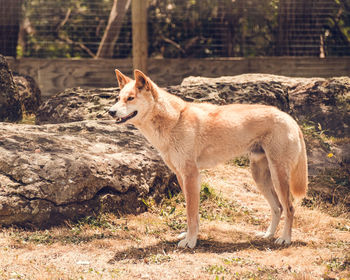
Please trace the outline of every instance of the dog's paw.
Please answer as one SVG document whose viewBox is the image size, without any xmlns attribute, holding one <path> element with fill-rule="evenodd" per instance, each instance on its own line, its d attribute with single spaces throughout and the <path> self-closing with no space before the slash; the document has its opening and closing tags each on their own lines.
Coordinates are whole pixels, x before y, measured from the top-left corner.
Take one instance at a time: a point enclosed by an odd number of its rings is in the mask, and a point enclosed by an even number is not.
<svg viewBox="0 0 350 280">
<path fill-rule="evenodd" d="M 291 239 L 290 237 L 286 238 L 280 237 L 281 238 L 277 238 L 275 241 L 275 244 L 280 245 L 290 245 L 291 243 Z"/>
<path fill-rule="evenodd" d="M 274 234 L 270 233 L 272 232 L 266 231 L 268 232 L 258 232 L 256 233 L 256 237 L 260 238 L 269 239 L 273 238 Z"/>
<path fill-rule="evenodd" d="M 183 239 L 178 243 L 178 247 L 182 248 L 189 247 L 191 249 L 192 249 L 196 246 L 197 240 L 197 236 L 190 237 L 189 238 L 187 233 L 182 233 L 181 235 L 185 234 L 186 237 Z"/>
</svg>

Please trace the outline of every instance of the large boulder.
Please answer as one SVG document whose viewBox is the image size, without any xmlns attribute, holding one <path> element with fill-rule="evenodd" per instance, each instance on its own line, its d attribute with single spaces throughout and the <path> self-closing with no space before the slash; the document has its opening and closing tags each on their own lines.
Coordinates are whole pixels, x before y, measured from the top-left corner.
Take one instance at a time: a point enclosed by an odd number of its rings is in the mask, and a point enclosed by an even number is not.
<svg viewBox="0 0 350 280">
<path fill-rule="evenodd" d="M 36 114 L 36 124 L 50 124 L 70 122 L 86 120 L 106 119 L 110 119 L 108 116 L 108 109 L 115 101 L 116 97 L 119 93 L 119 89 L 115 88 L 86 89 L 78 88 L 70 88 L 53 96 L 49 99 L 42 103 Z"/>
<path fill-rule="evenodd" d="M 215 78 L 195 77 L 191 77 L 185 78 L 180 86 L 171 86 L 167 88 L 168 91 L 181 97 L 188 101 L 201 102 L 208 102 L 222 105 L 236 103 L 258 103 L 275 106 L 284 111 L 290 111 L 288 91 L 287 87 L 281 81 L 283 77 L 271 75 L 253 74 L 244 74 L 244 75 Z"/>
<path fill-rule="evenodd" d="M 0 121 L 19 121 L 22 117 L 22 111 L 20 102 L 17 97 L 18 93 L 18 89 L 13 79 L 13 77 L 5 57 L 0 54 Z"/>
<path fill-rule="evenodd" d="M 14 81 L 17 86 L 18 90 L 18 94 L 16 98 L 20 103 L 22 108 L 23 114 L 30 115 L 35 115 L 37 110 L 41 103 L 41 91 L 38 85 L 35 80 L 31 77 L 27 75 L 22 75 L 18 73 L 14 73 L 13 77 Z"/>
<path fill-rule="evenodd" d="M 145 210 L 145 206 L 141 199 L 145 196 L 167 194 L 170 187 L 174 187 L 174 176 L 165 165 L 157 153 L 135 129 L 117 125 L 112 121 L 86 121 L 65 124 L 36 126 L 0 123 L 0 224 L 6 225 L 13 224 L 29 225 L 33 224 L 43 227 L 58 223 L 64 220 L 77 218 L 81 216 L 91 215 L 104 211 L 115 211 L 121 213 L 135 213 Z"/>
<path fill-rule="evenodd" d="M 348 77 L 326 79 L 322 78 L 294 78 L 263 74 L 245 74 L 239 76 L 215 78 L 191 77 L 184 79 L 181 85 L 167 87 L 166 90 L 188 101 L 199 102 L 209 102 L 217 104 L 246 103 L 259 103 L 275 106 L 292 115 L 301 122 L 311 122 L 315 124 L 328 135 L 342 137 L 350 135 L 350 78 Z M 118 92 L 117 88 L 91 90 L 75 89 L 68 89 L 56 95 L 42 104 L 38 111 L 36 120 L 38 124 L 49 123 L 57 123 L 97 118 L 102 119 L 106 118 L 106 109 L 113 103 Z"/>
<path fill-rule="evenodd" d="M 350 77 L 340 77 L 324 79 L 319 78 L 307 79 L 298 79 L 301 81 L 296 84 L 289 82 L 288 90 L 289 92 L 291 110 L 295 116 L 300 116 L 300 119 L 313 122 L 326 134 L 330 136 L 343 137 L 349 137 L 350 133 Z M 294 80 L 289 77 L 290 82 Z"/>
<path fill-rule="evenodd" d="M 181 85 L 166 88 L 171 92 L 187 100 L 195 102 L 204 101 L 219 104 L 244 103 L 258 103 L 275 106 L 292 115 L 304 129 L 308 153 L 309 175 L 315 176 L 327 169 L 337 169 L 350 168 L 350 93 L 350 77 L 328 78 L 295 78 L 263 74 L 245 74 L 239 76 L 215 78 L 191 77 L 185 78 Z M 325 143 L 321 136 L 323 134 L 340 139 L 331 144 Z"/>
<path fill-rule="evenodd" d="M 245 103 L 259 103 L 276 106 L 282 110 L 291 114 L 300 121 L 306 121 L 314 123 L 328 135 L 344 137 L 350 135 L 350 77 L 330 78 L 295 78 L 264 74 L 246 74 L 238 76 L 215 78 L 191 77 L 185 79 L 180 86 L 169 87 L 168 90 L 188 100 L 193 100 L 206 101 L 218 104 Z"/>
<path fill-rule="evenodd" d="M 330 78 L 293 78 L 273 75 L 259 74 L 245 74 L 239 76 L 215 78 L 189 77 L 184 80 L 181 85 L 168 87 L 166 90 L 188 101 L 195 102 L 209 102 L 217 104 L 244 103 L 258 103 L 273 105 L 290 114 L 297 120 L 303 129 L 307 147 L 310 182 L 310 189 L 314 190 L 318 195 L 322 192 L 329 200 L 336 201 L 333 196 L 350 198 L 350 190 L 349 181 L 344 174 L 348 173 L 350 169 L 350 133 L 349 129 L 350 121 L 350 77 Z M 57 123 L 61 122 L 88 119 L 108 119 L 106 111 L 115 101 L 119 89 L 111 88 L 94 90 L 70 89 L 58 94 L 53 98 L 47 101 L 40 107 L 37 118 L 37 123 Z M 327 179 L 330 183 L 326 186 L 323 181 Z"/>
<path fill-rule="evenodd" d="M 350 156 L 346 151 L 350 149 L 348 138 L 350 134 L 350 119 L 349 115 L 350 103 L 350 78 L 348 77 L 326 79 L 322 78 L 293 78 L 273 75 L 259 74 L 245 74 L 239 76 L 215 78 L 191 77 L 185 78 L 181 85 L 167 87 L 166 90 L 188 101 L 195 102 L 208 102 L 221 105 L 235 103 L 259 103 L 275 106 L 292 115 L 303 126 L 311 127 L 319 133 L 323 133 L 333 136 L 346 138 L 331 149 L 326 145 L 321 145 L 313 135 L 306 134 L 309 157 L 309 164 L 310 174 L 314 175 L 326 168 L 337 168 L 345 162 L 350 162 Z M 80 88 L 72 88 L 60 93 L 43 103 L 38 111 L 36 120 L 37 124 L 50 123 L 56 123 L 94 119 L 109 119 L 106 111 L 115 101 L 116 96 L 119 92 L 118 88 L 84 90 Z M 328 157 L 328 153 L 334 153 L 335 157 Z"/>
<path fill-rule="evenodd" d="M 145 210 L 142 197 L 158 193 L 167 193 L 167 188 L 174 185 L 174 176 L 164 164 L 156 152 L 133 127 L 118 126 L 108 118 L 107 110 L 114 102 L 118 92 L 117 88 L 87 90 L 77 88 L 65 90 L 43 103 L 38 110 L 36 119 L 38 126 L 17 125 L 4 123 L 0 124 L 0 224 L 34 224 L 44 226 L 57 223 L 63 220 L 105 211 L 136 212 Z M 192 102 L 204 101 L 218 104 L 241 103 L 260 103 L 273 105 L 293 115 L 303 127 L 308 151 L 309 167 L 311 178 L 319 177 L 321 181 L 310 184 L 312 190 L 325 195 L 333 200 L 336 188 L 338 197 L 349 197 L 348 178 L 342 177 L 324 191 L 322 182 L 325 169 L 340 170 L 344 175 L 350 164 L 349 117 L 349 78 L 320 79 L 291 78 L 268 75 L 249 74 L 234 77 L 210 78 L 192 77 L 187 79 L 179 86 L 167 87 L 168 91 Z M 343 138 L 331 143 L 324 140 L 322 136 L 324 132 Z"/>
</svg>

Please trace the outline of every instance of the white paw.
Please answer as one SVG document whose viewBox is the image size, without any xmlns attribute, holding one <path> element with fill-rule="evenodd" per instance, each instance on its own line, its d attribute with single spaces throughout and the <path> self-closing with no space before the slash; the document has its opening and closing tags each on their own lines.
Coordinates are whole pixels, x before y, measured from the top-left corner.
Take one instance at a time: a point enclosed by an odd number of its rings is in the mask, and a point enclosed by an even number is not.
<svg viewBox="0 0 350 280">
<path fill-rule="evenodd" d="M 187 233 L 185 233 L 185 236 L 187 236 L 178 243 L 178 247 L 183 248 L 188 247 L 192 249 L 196 246 L 197 238 L 197 236 L 190 237 L 189 238 Z M 181 235 L 183 235 L 182 233 Z"/>
<path fill-rule="evenodd" d="M 257 232 L 256 235 L 258 238 L 262 238 L 267 239 L 273 238 L 274 234 L 268 231 L 266 232 Z"/>
<path fill-rule="evenodd" d="M 275 241 L 275 244 L 282 245 L 287 245 L 291 244 L 291 239 L 290 237 L 286 238 L 280 237 L 281 238 L 277 238 Z"/>
</svg>

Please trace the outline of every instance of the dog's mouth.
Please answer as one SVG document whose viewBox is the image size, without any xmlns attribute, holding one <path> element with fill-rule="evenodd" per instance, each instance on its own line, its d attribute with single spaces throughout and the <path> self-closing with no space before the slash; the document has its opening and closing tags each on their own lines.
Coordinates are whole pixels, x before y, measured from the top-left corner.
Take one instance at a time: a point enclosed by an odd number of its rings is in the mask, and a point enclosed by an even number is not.
<svg viewBox="0 0 350 280">
<path fill-rule="evenodd" d="M 118 124 L 119 124 L 123 123 L 136 116 L 138 112 L 136 111 L 134 111 L 134 112 L 125 117 L 117 117 L 116 122 Z"/>
</svg>

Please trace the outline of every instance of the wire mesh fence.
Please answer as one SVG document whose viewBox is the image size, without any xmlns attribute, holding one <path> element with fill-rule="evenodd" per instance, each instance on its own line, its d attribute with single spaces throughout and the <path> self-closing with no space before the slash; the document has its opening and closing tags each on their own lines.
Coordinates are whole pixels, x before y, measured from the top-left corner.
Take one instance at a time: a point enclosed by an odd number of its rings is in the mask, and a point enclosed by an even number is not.
<svg viewBox="0 0 350 280">
<path fill-rule="evenodd" d="M 148 11 L 148 51 L 150 57 L 176 58 L 181 57 L 245 57 L 268 56 L 350 56 L 350 0 L 177 0 L 149 0 Z M 6 55 L 32 57 L 106 57 L 123 58 L 132 56 L 131 0 L 0 0 L 0 52 Z"/>
</svg>

